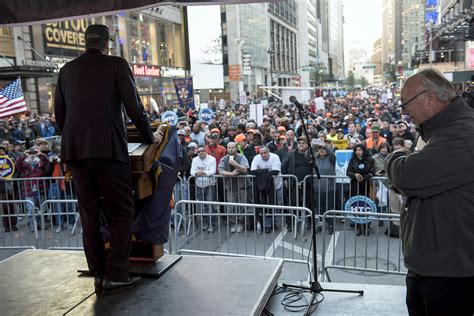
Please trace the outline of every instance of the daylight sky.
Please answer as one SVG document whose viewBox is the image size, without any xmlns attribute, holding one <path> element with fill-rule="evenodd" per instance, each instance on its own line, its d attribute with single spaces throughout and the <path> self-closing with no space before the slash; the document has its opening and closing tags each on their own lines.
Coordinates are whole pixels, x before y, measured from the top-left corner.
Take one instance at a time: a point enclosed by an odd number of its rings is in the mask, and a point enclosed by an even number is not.
<svg viewBox="0 0 474 316">
<path fill-rule="evenodd" d="M 344 45 L 347 59 L 347 53 L 350 49 L 357 48 L 362 48 L 367 50 L 369 57 L 371 54 L 374 41 L 381 36 L 382 30 L 382 0 L 343 0 L 343 12 L 345 21 L 344 28 Z"/>
</svg>

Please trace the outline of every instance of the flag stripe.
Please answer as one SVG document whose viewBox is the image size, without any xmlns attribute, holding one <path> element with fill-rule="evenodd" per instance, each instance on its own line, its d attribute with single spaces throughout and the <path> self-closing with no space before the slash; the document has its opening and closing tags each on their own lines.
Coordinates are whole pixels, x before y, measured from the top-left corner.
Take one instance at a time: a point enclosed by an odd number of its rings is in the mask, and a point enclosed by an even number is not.
<svg viewBox="0 0 474 316">
<path fill-rule="evenodd" d="M 9 101 L 2 104 L 0 102 L 0 109 L 10 107 L 8 106 L 13 106 L 19 102 L 20 102 L 24 101 L 24 97 L 20 97 L 15 99 L 9 100 Z"/>
<path fill-rule="evenodd" d="M 9 111 L 11 109 L 15 109 L 17 108 L 26 106 L 26 102 L 24 101 L 20 102 L 19 103 L 14 105 L 15 106 L 7 107 L 9 108 L 0 109 L 0 113 L 3 113 Z"/>
<path fill-rule="evenodd" d="M 26 103 L 22 103 L 17 106 L 10 108 L 2 110 L 0 110 L 0 114 L 4 115 L 4 114 L 14 110 L 25 108 L 26 108 Z"/>
<path fill-rule="evenodd" d="M 22 113 L 27 111 L 27 109 L 26 105 L 22 107 L 15 110 L 12 110 L 8 112 L 2 113 L 0 113 L 0 118 L 2 118 L 10 116 L 16 114 Z"/>
</svg>

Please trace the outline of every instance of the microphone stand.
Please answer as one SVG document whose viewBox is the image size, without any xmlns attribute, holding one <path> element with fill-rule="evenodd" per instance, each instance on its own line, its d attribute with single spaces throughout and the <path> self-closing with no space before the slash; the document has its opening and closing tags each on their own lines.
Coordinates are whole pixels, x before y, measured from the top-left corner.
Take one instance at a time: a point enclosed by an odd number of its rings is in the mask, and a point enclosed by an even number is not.
<svg viewBox="0 0 474 316">
<path fill-rule="evenodd" d="M 304 315 L 310 315 L 317 309 L 317 304 L 314 310 L 311 310 L 313 304 L 316 299 L 318 294 L 322 292 L 357 293 L 355 294 L 364 295 L 364 290 L 349 290 L 327 289 L 323 289 L 318 280 L 317 273 L 317 262 L 316 231 L 315 229 L 316 225 L 315 214 L 311 213 L 311 225 L 312 229 L 311 234 L 312 246 L 311 250 L 313 254 L 312 258 L 313 260 L 313 279 L 310 283 L 309 287 L 305 286 L 287 284 L 283 283 L 281 287 L 288 288 L 292 288 L 309 291 L 311 292 L 312 296 Z M 313 151 L 311 148 L 311 143 L 304 118 L 304 110 L 302 104 L 290 98 L 290 101 L 295 104 L 298 109 L 304 135 L 309 146 L 310 156 L 310 160 L 308 164 L 311 171 L 310 184 L 310 208 L 312 212 L 315 208 L 314 183 L 314 172 L 319 180 L 321 178 L 319 170 L 317 166 L 315 156 Z"/>
</svg>

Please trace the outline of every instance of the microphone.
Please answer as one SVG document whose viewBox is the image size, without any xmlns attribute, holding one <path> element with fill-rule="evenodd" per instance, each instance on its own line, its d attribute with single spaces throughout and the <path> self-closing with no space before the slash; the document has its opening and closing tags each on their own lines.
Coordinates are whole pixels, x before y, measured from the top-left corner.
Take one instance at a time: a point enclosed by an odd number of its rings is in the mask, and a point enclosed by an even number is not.
<svg viewBox="0 0 474 316">
<path fill-rule="evenodd" d="M 297 101 L 297 100 L 295 96 L 290 96 L 289 101 L 297 106 L 298 108 L 299 109 L 304 112 L 305 111 L 303 105 Z"/>
</svg>

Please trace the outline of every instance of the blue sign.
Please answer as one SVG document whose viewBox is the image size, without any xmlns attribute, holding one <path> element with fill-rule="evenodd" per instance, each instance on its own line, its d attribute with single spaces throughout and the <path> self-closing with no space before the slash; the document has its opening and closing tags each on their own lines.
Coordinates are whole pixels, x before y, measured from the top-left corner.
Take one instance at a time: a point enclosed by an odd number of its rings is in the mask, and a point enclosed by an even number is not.
<svg viewBox="0 0 474 316">
<path fill-rule="evenodd" d="M 200 110 L 198 116 L 199 120 L 202 121 L 206 122 L 208 124 L 212 123 L 212 121 L 215 116 L 215 115 L 212 109 L 208 108 L 204 108 Z"/>
<path fill-rule="evenodd" d="M 10 157 L 6 156 L 0 156 L 0 178 L 3 179 L 10 179 L 13 175 L 15 171 L 15 164 L 13 160 Z"/>
<path fill-rule="evenodd" d="M 350 198 L 345 204 L 344 209 L 345 211 L 356 212 L 370 212 L 377 213 L 377 207 L 375 203 L 369 198 L 365 196 L 358 195 Z M 351 221 L 358 224 L 365 224 L 375 219 L 374 216 L 358 216 L 352 214 L 348 216 Z"/>
<path fill-rule="evenodd" d="M 161 121 L 165 123 L 169 123 L 173 125 L 176 125 L 178 121 L 178 117 L 176 113 L 173 111 L 165 111 L 161 116 Z"/>
<path fill-rule="evenodd" d="M 193 92 L 193 78 L 191 77 L 189 78 L 177 78 L 173 79 L 180 107 L 184 107 L 186 109 L 190 108 L 193 109 L 195 108 Z"/>
</svg>

